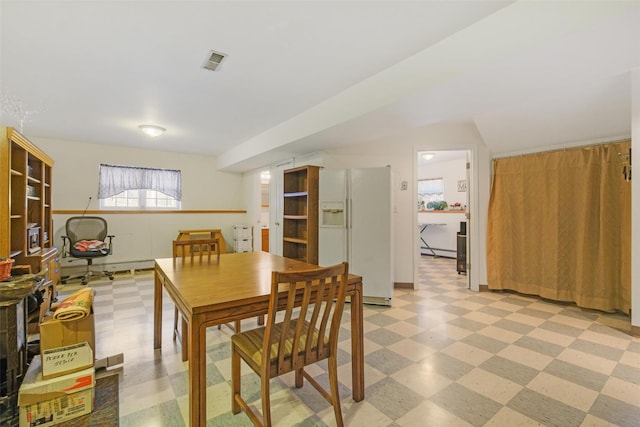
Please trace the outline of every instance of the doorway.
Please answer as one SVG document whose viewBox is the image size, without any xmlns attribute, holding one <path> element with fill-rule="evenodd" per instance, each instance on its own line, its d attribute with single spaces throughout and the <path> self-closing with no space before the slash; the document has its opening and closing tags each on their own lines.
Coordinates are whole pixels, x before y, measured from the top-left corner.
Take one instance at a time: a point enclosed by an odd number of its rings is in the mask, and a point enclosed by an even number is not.
<svg viewBox="0 0 640 427">
<path fill-rule="evenodd" d="M 470 276 L 468 269 L 470 255 L 468 234 L 470 203 L 469 191 L 470 165 L 470 150 L 452 150 L 424 151 L 417 151 L 416 162 L 416 197 L 417 251 L 418 267 L 421 272 L 425 265 L 424 258 L 438 259 L 451 266 L 449 274 L 465 276 L 466 287 L 470 289 Z M 422 274 L 416 274 L 416 284 L 421 280 Z M 441 270 L 443 262 L 439 262 L 439 266 Z"/>
<path fill-rule="evenodd" d="M 269 169 L 270 173 L 269 196 L 269 251 L 276 255 L 282 255 L 282 247 L 283 233 L 281 224 L 283 220 L 283 199 L 282 194 L 284 193 L 283 182 L 283 171 L 293 167 L 293 159 L 279 164 L 273 165 Z"/>
</svg>

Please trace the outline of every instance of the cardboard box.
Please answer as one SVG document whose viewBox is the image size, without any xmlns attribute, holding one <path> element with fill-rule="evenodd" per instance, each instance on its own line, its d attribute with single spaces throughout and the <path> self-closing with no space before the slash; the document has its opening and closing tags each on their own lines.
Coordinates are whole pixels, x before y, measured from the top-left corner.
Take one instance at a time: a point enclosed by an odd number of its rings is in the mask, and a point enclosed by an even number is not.
<svg viewBox="0 0 640 427">
<path fill-rule="evenodd" d="M 45 427 L 55 425 L 65 421 L 91 413 L 93 409 L 94 399 L 94 387 L 59 397 L 54 399 L 20 407 L 19 414 L 19 423 L 20 427 L 30 427 L 34 426 Z"/>
<path fill-rule="evenodd" d="M 40 325 L 40 352 L 43 359 L 43 365 L 45 364 L 44 353 L 46 350 L 59 348 L 81 343 L 87 342 L 95 355 L 95 333 L 94 316 L 92 312 L 88 317 L 79 320 L 67 321 L 62 321 L 56 320 L 49 316 L 44 318 Z M 45 378 L 47 375 L 47 370 L 45 366 Z"/>
<path fill-rule="evenodd" d="M 25 406 L 32 405 L 39 402 L 48 401 L 94 387 L 95 383 L 95 371 L 92 367 L 76 372 L 68 374 L 51 379 L 45 380 L 42 374 L 42 362 L 41 357 L 36 355 L 33 358 L 25 375 L 19 390 L 18 401 L 18 406 Z"/>
<path fill-rule="evenodd" d="M 94 364 L 94 355 L 92 350 L 88 343 L 83 343 L 75 344 L 68 346 L 48 349 L 41 352 L 42 364 L 42 373 L 43 379 L 48 379 L 57 377 L 89 368 L 93 368 Z"/>
</svg>

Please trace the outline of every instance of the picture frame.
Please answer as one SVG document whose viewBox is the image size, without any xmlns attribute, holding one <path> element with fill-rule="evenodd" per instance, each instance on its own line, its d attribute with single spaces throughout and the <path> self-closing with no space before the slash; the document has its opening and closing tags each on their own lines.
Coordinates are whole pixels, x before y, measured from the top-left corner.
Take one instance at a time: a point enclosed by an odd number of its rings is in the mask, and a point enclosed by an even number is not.
<svg viewBox="0 0 640 427">
<path fill-rule="evenodd" d="M 468 187 L 467 186 L 467 181 L 465 180 L 458 180 L 457 183 L 457 188 L 458 192 L 466 192 Z"/>
</svg>

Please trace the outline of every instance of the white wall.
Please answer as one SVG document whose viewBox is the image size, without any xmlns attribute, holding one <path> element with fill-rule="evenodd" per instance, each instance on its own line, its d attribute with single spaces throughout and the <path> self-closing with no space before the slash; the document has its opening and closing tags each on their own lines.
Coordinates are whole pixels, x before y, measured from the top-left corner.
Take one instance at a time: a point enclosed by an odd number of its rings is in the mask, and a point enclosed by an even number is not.
<svg viewBox="0 0 640 427">
<path fill-rule="evenodd" d="M 393 224 L 394 282 L 413 283 L 416 271 L 416 259 L 418 255 L 417 217 L 416 213 L 417 201 L 417 186 L 416 155 L 417 151 L 441 150 L 472 150 L 473 174 L 470 179 L 469 188 L 473 196 L 471 216 L 476 221 L 471 223 L 468 234 L 475 230 L 477 238 L 471 240 L 471 288 L 477 290 L 480 284 L 486 284 L 486 225 L 489 191 L 490 155 L 474 125 L 465 123 L 449 123 L 429 126 L 401 136 L 360 145 L 347 146 L 327 151 L 324 157 L 323 166 L 340 168 L 391 166 L 393 183 Z M 401 184 L 404 180 L 409 184 L 407 190 L 402 190 Z"/>
<path fill-rule="evenodd" d="M 338 168 L 391 166 L 393 183 L 393 224 L 394 282 L 413 283 L 418 242 L 416 230 L 416 152 L 439 149 L 449 150 L 470 149 L 474 158 L 474 174 L 469 182 L 470 192 L 474 187 L 475 221 L 469 227 L 477 227 L 478 238 L 472 242 L 471 261 L 474 266 L 471 279 L 473 287 L 486 283 L 486 211 L 488 206 L 490 157 L 474 126 L 467 124 L 443 124 L 428 127 L 397 139 L 344 147 L 296 160 L 296 164 L 311 160 L 316 164 Z M 214 157 L 36 138 L 31 137 L 32 141 L 55 160 L 53 196 L 54 209 L 84 210 L 89 196 L 94 197 L 88 209 L 98 209 L 97 192 L 98 164 L 105 163 L 181 169 L 183 181 L 183 209 L 252 209 L 246 199 L 257 196 L 248 180 L 253 183 L 259 182 L 254 172 L 244 175 L 216 171 Z M 109 221 L 111 233 L 117 236 L 114 240 L 114 254 L 107 259 L 112 264 L 170 256 L 170 242 L 177 236 L 178 229 L 209 228 L 221 228 L 228 248 L 232 248 L 232 225 L 237 224 L 255 224 L 255 214 L 141 214 L 133 215 L 113 214 L 104 216 Z M 63 226 L 68 215 L 54 215 L 54 242 L 60 246 Z M 409 183 L 407 190 L 401 190 L 401 181 Z"/>
<path fill-rule="evenodd" d="M 410 169 L 411 150 L 409 146 L 389 154 L 383 152 L 388 150 L 383 147 L 373 150 L 368 144 L 367 147 L 359 146 L 354 146 L 338 150 L 333 150 L 326 153 L 323 166 L 329 168 L 359 168 L 392 166 L 392 213 L 393 211 L 392 222 L 394 240 L 392 244 L 394 282 L 401 282 L 410 283 L 414 281 L 412 272 L 413 264 L 412 260 L 406 258 L 403 246 L 410 242 L 411 236 L 406 234 L 405 226 L 407 221 L 411 221 L 411 217 L 407 217 L 407 213 L 405 208 L 407 191 L 401 191 L 400 182 L 405 179 L 401 171 Z"/>
<path fill-rule="evenodd" d="M 182 208 L 186 210 L 244 210 L 245 206 L 242 175 L 233 173 L 219 172 L 215 169 L 216 158 L 211 156 L 193 155 L 133 148 L 29 137 L 31 141 L 54 159 L 53 180 L 53 210 L 84 210 L 91 196 L 89 210 L 100 209 L 97 197 L 99 163 L 136 166 L 179 169 L 182 173 L 183 200 Z M 101 214 L 109 222 L 109 233 L 116 235 L 113 244 L 114 254 L 97 262 L 123 263 L 171 256 L 171 241 L 176 238 L 179 229 L 220 228 L 227 244 L 227 250 L 231 252 L 233 225 L 247 223 L 247 215 L 243 213 L 219 214 Z M 61 247 L 65 221 L 70 215 L 54 214 L 54 244 Z M 79 263 L 69 264 L 67 258 L 61 267 L 75 266 Z"/>
<path fill-rule="evenodd" d="M 465 216 L 464 212 L 455 213 L 434 211 L 435 212 L 418 212 L 418 219 L 419 229 L 425 229 L 419 236 L 432 248 L 438 248 L 443 250 L 433 250 L 433 252 L 421 248 L 421 254 L 436 255 L 456 258 L 457 240 L 456 236 L 460 228 L 460 222 L 465 221 Z M 419 165 L 417 169 L 417 180 L 442 178 L 444 185 L 444 200 L 450 206 L 457 202 L 464 206 L 466 205 L 466 192 L 459 192 L 457 188 L 457 181 L 466 180 L 466 156 L 464 152 L 460 152 L 461 158 L 444 161 L 438 161 L 439 155 L 445 152 L 436 152 L 436 157 L 425 164 Z M 420 226 L 425 224 L 433 224 L 426 227 Z"/>
<path fill-rule="evenodd" d="M 462 180 L 466 180 L 466 157 L 445 161 L 437 161 L 438 155 L 436 151 L 436 157 L 427 163 L 418 167 L 417 172 L 417 180 L 443 178 L 444 186 L 444 199 L 449 205 L 458 202 L 465 206 L 466 202 L 466 193 L 457 191 L 457 181 Z"/>
<path fill-rule="evenodd" d="M 481 284 L 486 284 L 486 237 L 488 204 L 490 193 L 491 154 L 484 144 L 474 124 L 438 124 L 395 139 L 334 149 L 315 157 L 314 163 L 336 168 L 391 166 L 394 190 L 393 222 L 394 282 L 414 282 L 414 258 L 418 243 L 415 232 L 416 190 L 417 173 L 415 158 L 417 151 L 470 149 L 472 158 L 472 173 L 469 184 L 471 222 L 467 231 L 469 236 L 474 229 L 477 237 L 471 241 L 471 285 L 474 290 Z M 211 157 L 29 137 L 29 139 L 54 159 L 53 194 L 54 209 L 85 209 L 89 195 L 94 197 L 88 209 L 97 209 L 97 188 L 98 164 L 103 163 L 182 169 L 183 187 L 183 209 L 248 209 L 245 197 L 256 196 L 249 182 L 259 182 L 253 173 L 243 176 L 215 171 L 215 157 Z M 138 215 L 104 215 L 110 223 L 110 232 L 117 235 L 114 241 L 114 255 L 108 258 L 110 262 L 125 262 L 170 256 L 170 242 L 175 238 L 178 229 L 201 228 L 221 228 L 230 250 L 233 224 L 252 223 L 246 214 L 142 214 Z M 640 133 L 640 71 L 635 71 L 633 82 L 633 164 L 640 164 L 640 139 L 636 134 Z M 640 328 L 640 274 L 636 266 L 640 265 L 640 251 L 632 251 L 632 325 Z M 640 248 L 640 186 L 635 179 L 632 183 L 632 247 Z M 62 228 L 68 215 L 54 215 L 55 243 L 61 245 Z M 410 184 L 405 192 L 400 189 L 402 180 Z"/>
</svg>

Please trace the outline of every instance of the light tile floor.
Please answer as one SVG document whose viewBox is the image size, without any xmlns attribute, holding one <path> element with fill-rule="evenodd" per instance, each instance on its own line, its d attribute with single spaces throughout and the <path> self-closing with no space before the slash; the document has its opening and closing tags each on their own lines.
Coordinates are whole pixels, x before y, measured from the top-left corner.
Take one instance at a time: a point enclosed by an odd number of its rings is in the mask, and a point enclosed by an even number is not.
<svg viewBox="0 0 640 427">
<path fill-rule="evenodd" d="M 351 398 L 350 385 L 351 378 L 349 322 L 345 321 L 340 343 L 339 372 L 344 420 L 348 426 L 522 426 L 537 425 L 560 426 L 640 426 L 640 340 L 609 325 L 628 329 L 629 319 L 619 315 L 603 316 L 599 313 L 510 293 L 472 292 L 466 289 L 466 276 L 455 274 L 455 260 L 423 256 L 420 265 L 421 280 L 417 290 L 395 290 L 392 307 L 365 306 L 365 400 L 356 404 Z M 114 282 L 98 281 L 90 283 L 96 292 L 95 305 L 97 358 L 124 352 L 125 362 L 120 375 L 120 426 L 184 426 L 187 419 L 187 363 L 180 362 L 180 346 L 171 340 L 172 304 L 165 296 L 162 352 L 153 352 L 153 277 L 150 271 L 134 274 L 118 274 Z M 230 411 L 230 329 L 209 328 L 207 335 L 207 378 L 208 426 L 251 426 L 245 414 L 232 415 Z M 331 426 L 335 424 L 331 408 L 310 384 L 296 390 L 290 375 L 272 381 L 272 418 L 277 426 Z M 259 386 L 256 376 L 245 366 L 243 370 L 243 394 L 259 408 Z M 326 385 L 325 365 L 320 363 L 311 371 Z M 243 328 L 255 327 L 255 318 L 243 322 Z M 71 291 L 76 285 L 61 286 L 61 294 Z"/>
</svg>

